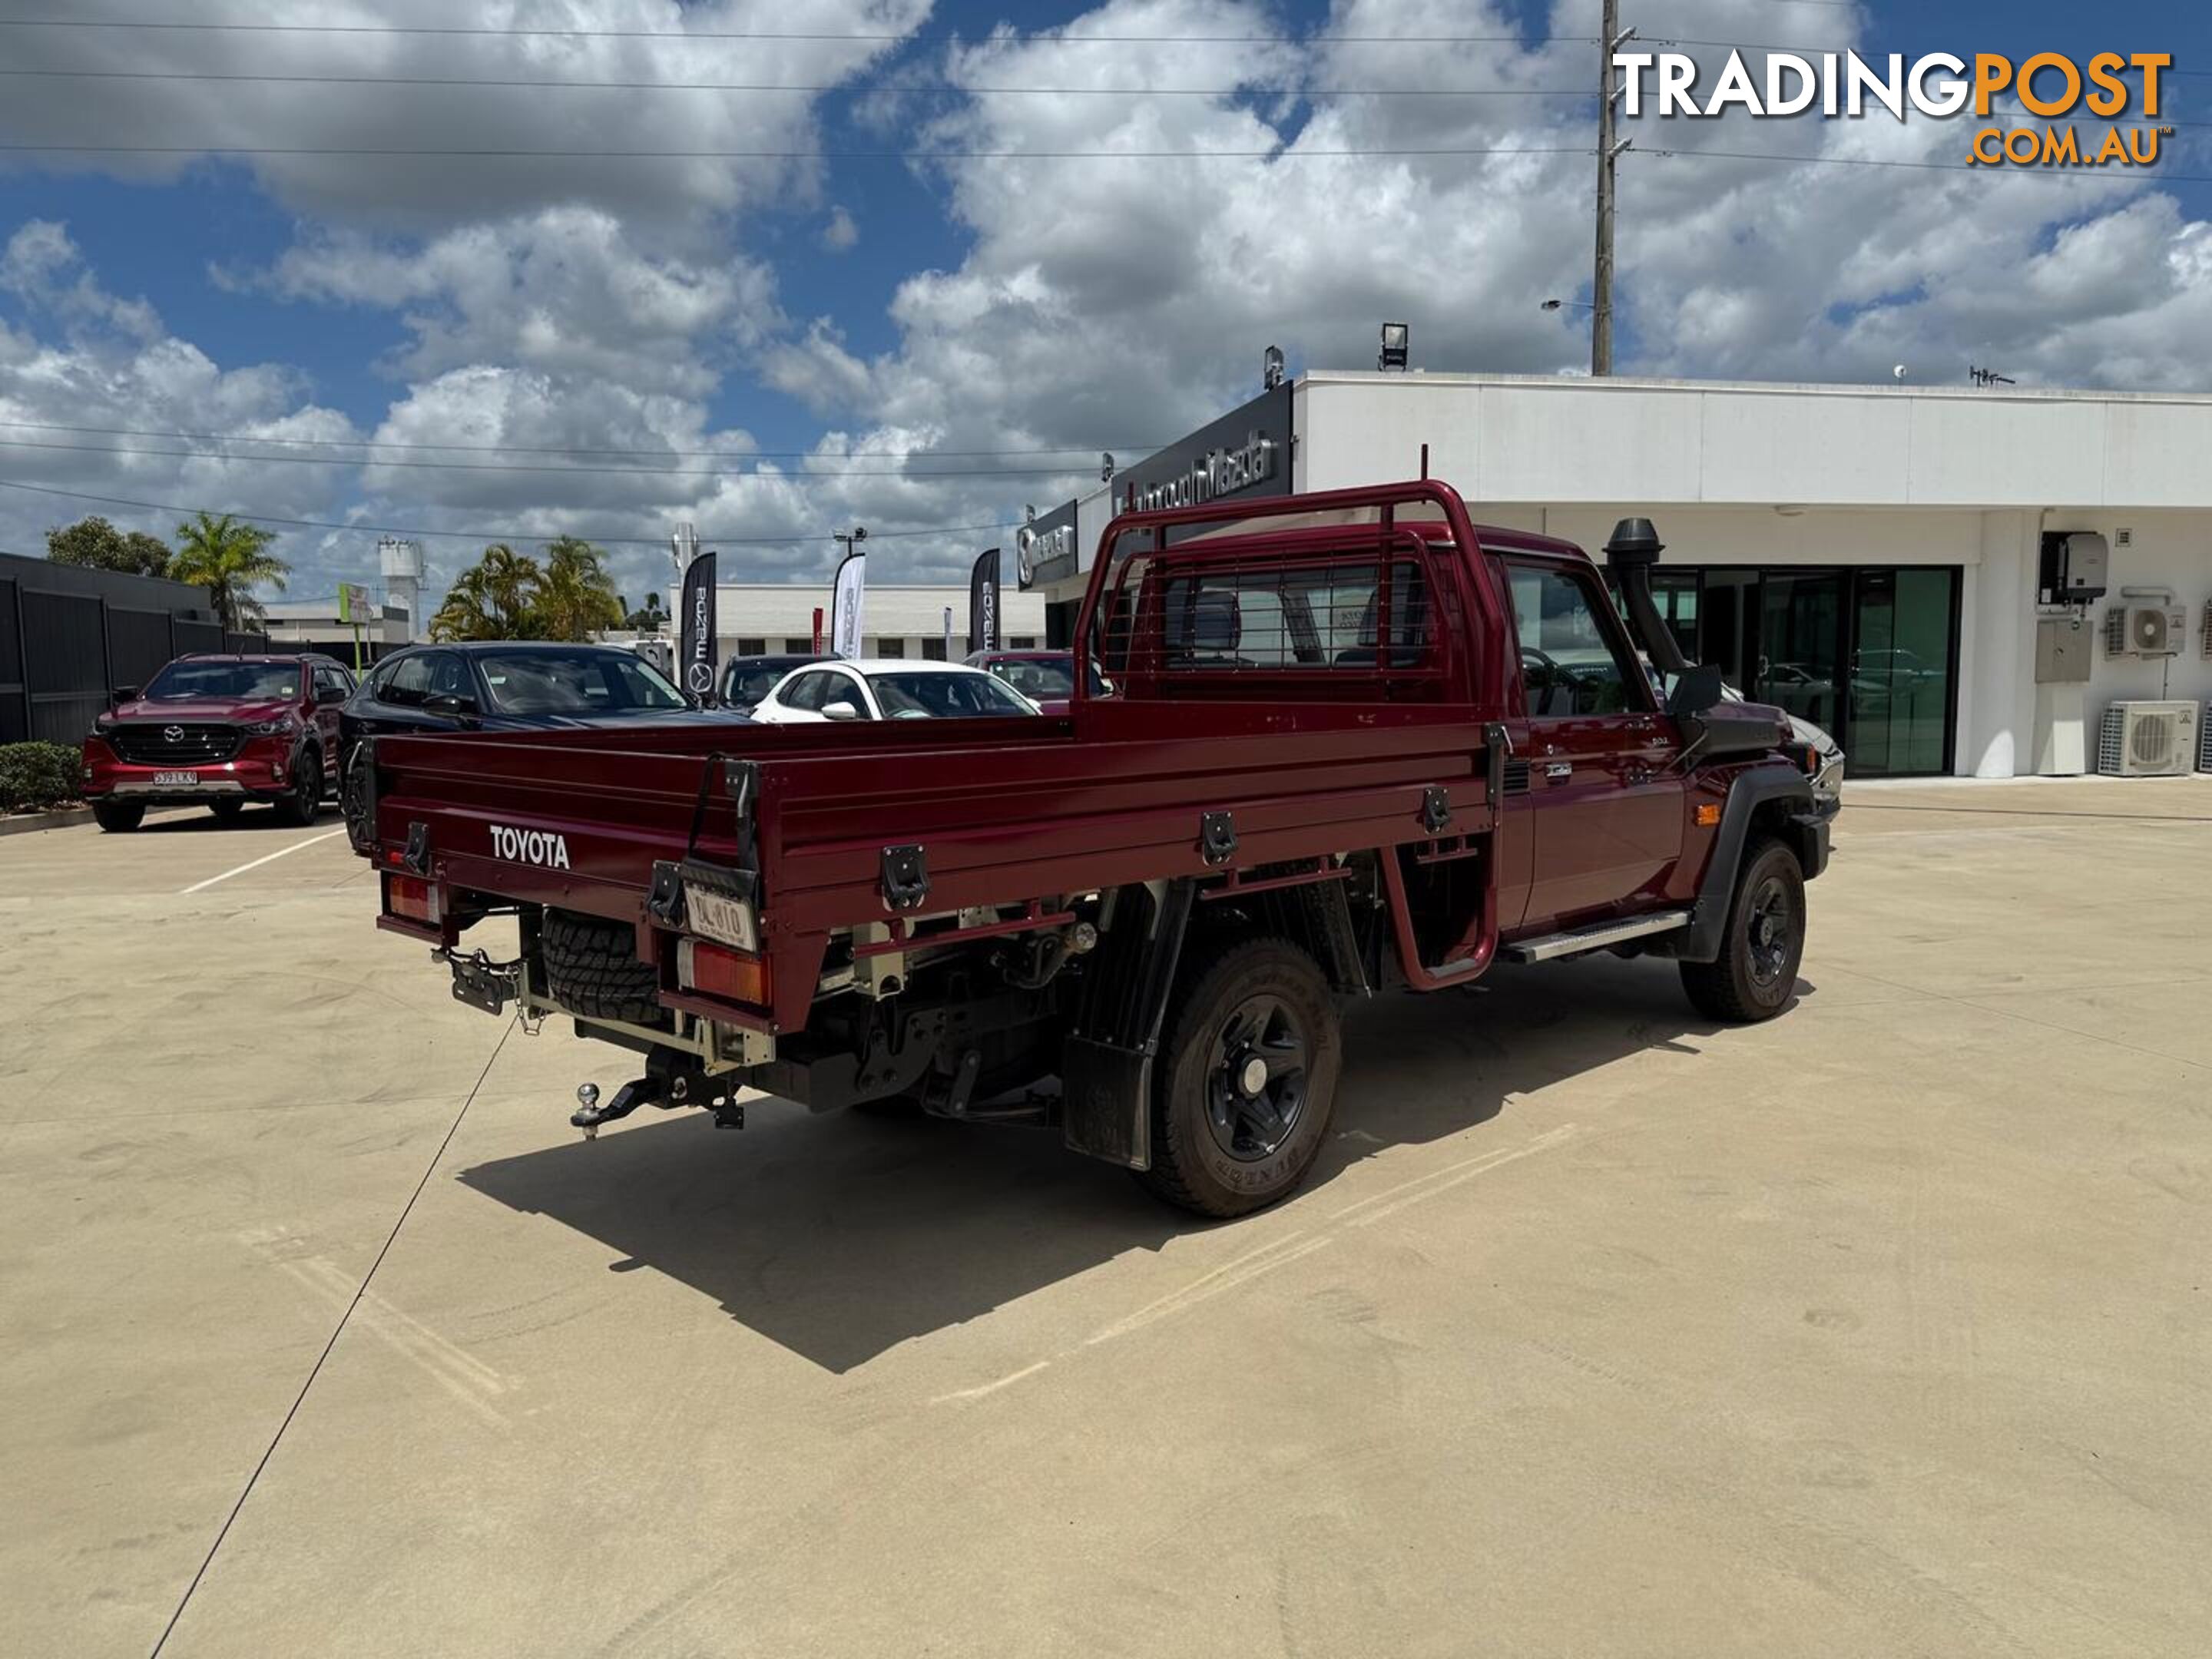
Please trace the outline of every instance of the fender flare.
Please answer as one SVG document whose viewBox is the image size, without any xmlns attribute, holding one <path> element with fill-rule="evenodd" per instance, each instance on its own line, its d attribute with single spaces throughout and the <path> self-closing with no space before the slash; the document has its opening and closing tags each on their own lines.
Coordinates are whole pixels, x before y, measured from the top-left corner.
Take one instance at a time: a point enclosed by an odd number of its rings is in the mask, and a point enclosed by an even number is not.
<svg viewBox="0 0 2212 1659">
<path fill-rule="evenodd" d="M 1806 879 L 1816 878 L 1825 867 L 1828 846 L 1827 823 L 1814 811 L 1810 781 L 1789 763 L 1778 759 L 1751 767 L 1734 776 L 1687 927 L 1651 942 L 1647 954 L 1692 962 L 1712 962 L 1718 958 L 1728 915 L 1753 823 L 1763 809 L 1778 806 L 1786 817 L 1785 840 L 1797 857 Z"/>
</svg>

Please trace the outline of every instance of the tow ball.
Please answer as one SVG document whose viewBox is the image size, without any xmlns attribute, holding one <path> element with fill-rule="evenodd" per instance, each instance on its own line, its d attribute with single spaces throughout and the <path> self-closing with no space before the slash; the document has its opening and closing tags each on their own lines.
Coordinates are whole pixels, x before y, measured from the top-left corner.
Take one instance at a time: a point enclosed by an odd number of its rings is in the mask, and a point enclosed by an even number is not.
<svg viewBox="0 0 2212 1659">
<path fill-rule="evenodd" d="M 624 1085 L 603 1105 L 599 1085 L 586 1081 L 575 1091 L 579 1106 L 570 1120 L 587 1141 L 595 1139 L 600 1125 L 625 1117 L 648 1103 L 665 1111 L 686 1106 L 702 1106 L 713 1112 L 716 1127 L 744 1128 L 745 1108 L 735 1100 L 733 1089 L 728 1083 L 719 1083 L 696 1070 L 656 1071 Z"/>
</svg>

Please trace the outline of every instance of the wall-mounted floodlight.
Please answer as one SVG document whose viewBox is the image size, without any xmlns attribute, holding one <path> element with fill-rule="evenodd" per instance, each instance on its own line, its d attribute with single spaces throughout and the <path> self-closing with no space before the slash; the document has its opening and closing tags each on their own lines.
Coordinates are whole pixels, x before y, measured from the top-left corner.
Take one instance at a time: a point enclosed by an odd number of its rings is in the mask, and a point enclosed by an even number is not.
<svg viewBox="0 0 2212 1659">
<path fill-rule="evenodd" d="M 1381 350 L 1378 359 L 1378 369 L 1386 371 L 1390 369 L 1405 370 L 1408 365 L 1410 329 L 1408 325 L 1401 322 L 1390 322 L 1381 325 Z"/>
<path fill-rule="evenodd" d="M 1270 344 L 1263 354 L 1263 390 L 1272 391 L 1280 386 L 1285 380 L 1285 356 L 1279 347 Z"/>
</svg>

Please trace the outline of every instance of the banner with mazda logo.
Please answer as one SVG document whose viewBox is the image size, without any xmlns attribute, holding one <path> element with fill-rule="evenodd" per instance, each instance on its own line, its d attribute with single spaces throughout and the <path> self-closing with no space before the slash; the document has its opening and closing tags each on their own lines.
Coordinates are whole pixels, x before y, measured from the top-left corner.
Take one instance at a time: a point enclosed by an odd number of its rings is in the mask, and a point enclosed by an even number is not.
<svg viewBox="0 0 2212 1659">
<path fill-rule="evenodd" d="M 713 702 L 715 679 L 716 633 L 716 555 L 710 550 L 694 556 L 684 570 L 679 616 L 681 633 L 678 666 L 684 691 L 703 706 Z"/>
</svg>

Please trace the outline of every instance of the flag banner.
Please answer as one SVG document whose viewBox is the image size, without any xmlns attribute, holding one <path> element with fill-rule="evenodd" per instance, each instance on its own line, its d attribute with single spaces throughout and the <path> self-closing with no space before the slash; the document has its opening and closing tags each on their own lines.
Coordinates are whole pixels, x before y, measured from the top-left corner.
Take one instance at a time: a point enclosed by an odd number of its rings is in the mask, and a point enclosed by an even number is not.
<svg viewBox="0 0 2212 1659">
<path fill-rule="evenodd" d="M 1003 648 L 1000 615 L 1001 553 L 995 547 L 980 555 L 972 569 L 969 590 L 969 637 L 970 652 L 994 651 Z"/>
<path fill-rule="evenodd" d="M 682 690 L 702 706 L 712 702 L 714 690 L 716 645 L 716 556 L 711 550 L 694 556 L 684 571 L 680 615 L 681 632 L 679 662 Z"/>
<path fill-rule="evenodd" d="M 837 568 L 833 592 L 831 627 L 831 653 L 840 658 L 850 659 L 861 656 L 864 635 L 865 553 L 854 551 L 848 554 Z"/>
</svg>

